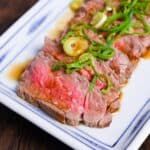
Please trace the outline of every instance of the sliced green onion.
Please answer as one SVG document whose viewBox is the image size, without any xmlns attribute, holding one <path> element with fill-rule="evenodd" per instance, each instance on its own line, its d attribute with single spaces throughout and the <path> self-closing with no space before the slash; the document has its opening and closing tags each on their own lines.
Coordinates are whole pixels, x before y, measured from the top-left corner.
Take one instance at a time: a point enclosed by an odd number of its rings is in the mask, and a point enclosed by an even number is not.
<svg viewBox="0 0 150 150">
<path fill-rule="evenodd" d="M 61 40 L 61 42 L 63 45 L 68 38 L 76 36 L 75 35 L 75 33 L 73 31 L 69 31 Z"/>
<path fill-rule="evenodd" d="M 131 23 L 132 19 L 132 15 L 131 17 L 132 13 L 130 16 L 128 16 L 126 20 L 118 26 L 113 28 L 114 29 L 109 30 L 113 33 L 123 33 L 127 31 L 128 29 L 129 31 L 129 27 L 130 28 L 132 24 Z"/>
<path fill-rule="evenodd" d="M 64 42 L 63 46 L 64 50 L 67 55 L 75 57 L 80 55 L 87 50 L 88 46 L 88 41 L 83 38 L 79 37 L 71 37 L 69 38 Z"/>
<path fill-rule="evenodd" d="M 105 22 L 107 19 L 107 15 L 103 12 L 97 12 L 94 16 L 92 20 L 91 24 L 94 25 L 95 28 L 97 29 L 101 27 Z"/>
<path fill-rule="evenodd" d="M 109 77 L 106 77 L 105 75 L 105 79 L 107 80 L 105 80 L 107 84 L 107 87 L 101 90 L 102 94 L 106 94 L 109 93 L 109 92 L 113 86 L 112 82 Z"/>
<path fill-rule="evenodd" d="M 73 11 L 77 11 L 79 9 L 81 9 L 79 8 L 83 5 L 84 1 L 85 0 L 73 0 L 70 5 L 70 7 Z"/>
<path fill-rule="evenodd" d="M 107 30 L 108 27 L 113 24 L 113 22 L 123 17 L 123 13 L 118 13 L 113 15 L 109 17 L 108 17 L 107 21 L 104 23 L 103 28 Z"/>
<path fill-rule="evenodd" d="M 150 15 L 150 2 L 149 2 L 146 7 L 145 12 L 147 15 Z"/>
<path fill-rule="evenodd" d="M 65 68 L 65 64 L 61 62 L 57 62 L 53 64 L 51 69 L 53 70 L 51 71 L 57 71 L 63 69 L 61 68 Z"/>
<path fill-rule="evenodd" d="M 79 59 L 72 63 L 66 65 L 66 69 L 67 67 L 66 71 L 67 73 L 71 73 L 75 71 L 77 71 L 87 66 L 93 64 L 91 63 L 92 59 L 91 56 L 92 58 L 91 54 L 87 53 L 82 54 L 79 58 Z"/>
<path fill-rule="evenodd" d="M 143 15 L 138 15 L 136 16 L 143 25 L 144 27 L 145 32 L 150 33 L 150 24 L 148 24 Z"/>
<path fill-rule="evenodd" d="M 109 12 L 113 11 L 113 8 L 109 6 L 108 7 L 107 5 L 106 10 Z"/>
<path fill-rule="evenodd" d="M 93 42 L 91 46 L 89 48 L 89 52 L 95 57 L 99 59 L 106 60 L 107 60 L 113 57 L 115 53 L 114 49 L 110 47 L 107 45 L 103 45 L 99 43 L 95 42 Z"/>
<path fill-rule="evenodd" d="M 95 54 L 96 57 L 103 60 L 107 60 L 113 57 L 114 55 L 114 50 L 112 48 L 108 47 L 106 48 L 105 48 L 99 51 L 99 53 Z"/>
<path fill-rule="evenodd" d="M 91 31 L 96 32 L 95 29 L 96 28 L 94 28 L 89 24 L 84 23 L 80 22 L 81 23 L 73 24 L 70 28 L 70 29 L 66 35 L 61 39 L 61 43 L 64 44 L 65 41 L 71 37 L 81 37 L 88 40 L 88 38 L 85 32 L 85 30 L 93 30 Z"/>
<path fill-rule="evenodd" d="M 96 84 L 96 82 L 98 79 L 99 78 L 97 74 L 95 74 L 91 82 L 89 87 L 89 91 L 92 92 Z"/>
<path fill-rule="evenodd" d="M 110 91 L 113 86 L 112 82 L 109 77 L 105 76 L 107 75 L 101 74 L 95 73 L 95 74 L 91 82 L 89 87 L 89 91 L 91 91 L 92 92 L 96 84 L 96 82 L 99 78 L 103 83 L 104 81 L 107 85 L 107 87 L 101 90 L 102 94 L 106 94 Z"/>
</svg>

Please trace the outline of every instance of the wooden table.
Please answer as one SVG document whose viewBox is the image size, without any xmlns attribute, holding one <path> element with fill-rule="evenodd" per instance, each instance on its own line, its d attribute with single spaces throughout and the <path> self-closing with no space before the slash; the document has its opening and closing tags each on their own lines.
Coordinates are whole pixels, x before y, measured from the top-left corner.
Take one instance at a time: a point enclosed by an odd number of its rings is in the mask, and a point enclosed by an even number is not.
<svg viewBox="0 0 150 150">
<path fill-rule="evenodd" d="M 71 149 L 56 139 L 46 133 L 21 117 L 8 109 L 0 104 L 0 150 L 48 150 L 53 149 L 51 150 L 62 149 Z M 0 0 L 0 34 L 3 32 L 18 18 L 29 8 L 38 0 Z M 140 149 L 143 150 L 149 150 L 150 148 L 150 136 L 145 142 Z"/>
</svg>

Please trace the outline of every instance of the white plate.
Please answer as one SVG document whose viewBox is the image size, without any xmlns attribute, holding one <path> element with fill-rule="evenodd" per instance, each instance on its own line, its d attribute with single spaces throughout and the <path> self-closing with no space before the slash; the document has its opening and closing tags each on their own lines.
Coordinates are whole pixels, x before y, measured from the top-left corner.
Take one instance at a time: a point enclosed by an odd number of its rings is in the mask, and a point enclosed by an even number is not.
<svg viewBox="0 0 150 150">
<path fill-rule="evenodd" d="M 70 0 L 41 0 L 20 19 L 5 33 L 4 33 L 0 39 L 0 102 L 6 106 L 19 114 L 50 134 L 59 139 L 68 145 L 74 148 L 79 149 L 85 150 L 90 149 L 115 149 L 113 150 L 131 149 L 133 150 L 138 148 L 146 138 L 150 132 L 150 66 L 150 61 L 141 59 L 140 63 L 134 72 L 127 86 L 123 89 L 124 95 L 123 93 L 122 103 L 120 111 L 113 115 L 113 121 L 110 127 L 103 129 L 99 129 L 86 127 L 82 125 L 76 128 L 65 125 L 62 124 L 53 119 L 38 108 L 34 107 L 17 96 L 15 91 L 17 82 L 12 80 L 8 77 L 8 73 L 11 68 L 16 64 L 21 63 L 34 57 L 37 51 L 39 51 L 43 45 L 44 37 L 49 30 L 55 25 L 56 20 L 62 16 L 67 8 Z"/>
</svg>

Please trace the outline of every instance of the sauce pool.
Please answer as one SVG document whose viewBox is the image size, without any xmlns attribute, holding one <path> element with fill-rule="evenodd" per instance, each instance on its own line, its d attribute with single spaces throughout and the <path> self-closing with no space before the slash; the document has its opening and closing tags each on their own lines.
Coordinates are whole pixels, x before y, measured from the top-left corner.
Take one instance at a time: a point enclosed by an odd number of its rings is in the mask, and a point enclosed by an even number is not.
<svg viewBox="0 0 150 150">
<path fill-rule="evenodd" d="M 7 74 L 9 78 L 9 79 L 13 80 L 17 80 L 15 81 L 19 80 L 22 74 L 31 61 L 32 60 L 28 60 L 28 61 L 16 64 L 14 64 L 8 72 Z"/>
<path fill-rule="evenodd" d="M 149 48 L 145 54 L 144 54 L 143 58 L 146 59 L 150 59 L 150 50 Z"/>
</svg>

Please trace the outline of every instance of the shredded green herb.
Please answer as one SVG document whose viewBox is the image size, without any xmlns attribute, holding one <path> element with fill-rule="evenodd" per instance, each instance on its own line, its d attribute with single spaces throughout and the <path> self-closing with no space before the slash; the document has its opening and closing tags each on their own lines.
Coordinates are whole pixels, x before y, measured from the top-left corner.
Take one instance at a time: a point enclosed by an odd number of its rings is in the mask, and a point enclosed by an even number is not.
<svg viewBox="0 0 150 150">
<path fill-rule="evenodd" d="M 79 22 L 81 23 L 74 24 L 71 26 L 67 34 L 62 38 L 61 43 L 64 44 L 64 43 L 68 38 L 73 37 L 81 37 L 85 39 L 89 40 L 88 36 L 86 35 L 85 30 L 93 30 L 91 31 L 96 32 L 96 29 L 90 25 L 85 23 Z"/>
<path fill-rule="evenodd" d="M 61 70 L 61 69 L 66 67 L 66 65 L 62 62 L 57 62 L 53 64 L 51 68 L 53 70 L 51 71 L 56 71 Z"/>
<path fill-rule="evenodd" d="M 139 18 L 142 22 L 144 26 L 144 33 L 149 33 L 149 27 L 148 23 L 144 20 L 142 16 L 146 14 L 144 13 L 147 13 L 147 10 L 149 10 L 150 1 L 148 0 L 143 1 L 139 0 L 131 0 L 133 1 L 122 0 L 120 6 L 120 10 L 119 8 L 118 12 L 114 13 L 112 16 L 108 17 L 107 21 L 105 23 L 101 29 L 101 31 L 104 31 L 109 33 L 108 36 L 113 33 L 116 35 L 128 34 L 133 27 L 134 25 L 133 21 L 133 17 L 138 16 L 137 18 Z M 117 20 L 121 22 L 119 24 L 115 24 Z M 134 30 L 133 33 L 134 35 Z"/>
<path fill-rule="evenodd" d="M 80 7 L 81 9 L 82 4 L 83 6 L 84 0 L 73 0 L 70 5 L 70 7 L 73 11 L 77 11 Z"/>
<path fill-rule="evenodd" d="M 89 87 L 90 91 L 92 91 L 98 79 L 103 80 L 107 83 L 107 87 L 102 90 L 102 94 L 107 94 L 109 92 L 113 85 L 110 79 L 104 75 L 99 75 L 94 67 L 93 62 L 96 60 L 100 61 L 98 60 L 106 61 L 114 57 L 115 53 L 115 51 L 112 45 L 116 36 L 119 36 L 127 34 L 135 35 L 133 34 L 142 35 L 149 35 L 150 31 L 150 25 L 147 21 L 145 17 L 146 15 L 150 15 L 150 0 L 122 0 L 120 1 L 120 5 L 116 6 L 114 5 L 113 0 L 105 0 L 106 4 L 106 9 L 101 12 L 96 12 L 93 16 L 93 18 L 90 24 L 89 24 L 82 22 L 77 23 L 72 25 L 71 26 L 65 36 L 62 38 L 61 43 L 64 47 L 64 45 L 69 38 L 74 38 L 78 37 L 86 40 L 88 44 L 87 45 L 88 48 L 75 59 L 74 62 L 67 64 L 60 62 L 58 62 L 52 66 L 52 70 L 55 71 L 62 69 L 67 73 L 73 73 L 74 71 L 78 71 L 86 67 L 86 66 L 90 66 L 94 69 L 95 74 L 91 82 Z M 87 30 L 91 30 L 93 32 L 98 35 L 105 33 L 105 34 L 106 35 L 102 36 L 103 40 L 98 42 L 96 42 L 90 39 L 86 33 Z M 72 3 L 74 8 L 74 10 L 78 10 L 81 5 L 75 5 L 78 3 Z M 68 46 L 67 48 L 65 47 L 67 50 L 65 51 L 69 51 Z M 103 17 L 103 13 L 107 16 Z M 83 1 L 78 0 L 82 3 Z M 140 29 L 139 31 L 137 30 Z"/>
<path fill-rule="evenodd" d="M 52 71 L 57 71 L 63 69 L 65 69 L 65 72 L 69 74 L 75 72 L 73 71 L 78 71 L 83 68 L 89 65 L 89 66 L 93 66 L 93 62 L 91 61 L 95 61 L 94 60 L 93 56 L 89 53 L 85 53 L 81 55 L 78 59 L 71 63 L 66 64 L 61 62 L 57 62 L 53 64 L 52 69 Z"/>
<path fill-rule="evenodd" d="M 147 33 L 150 33 L 150 24 L 147 23 L 144 16 L 142 15 L 137 15 L 137 19 L 143 24 L 144 31 Z"/>
<path fill-rule="evenodd" d="M 112 89 L 113 85 L 111 80 L 107 77 L 105 77 L 106 81 L 107 87 L 101 90 L 102 94 L 105 94 L 110 93 L 108 92 Z"/>
<path fill-rule="evenodd" d="M 101 90 L 102 94 L 106 95 L 104 94 L 106 94 L 112 89 L 113 85 L 111 79 L 107 76 L 103 74 L 98 74 L 97 71 L 93 77 L 92 81 L 90 82 L 89 91 L 92 92 L 96 84 L 97 80 L 101 80 L 102 82 L 106 83 L 107 87 L 106 87 Z"/>
<path fill-rule="evenodd" d="M 78 71 L 83 68 L 89 65 L 90 67 L 92 64 L 92 58 L 91 54 L 87 53 L 82 54 L 79 58 L 79 59 L 72 63 L 66 65 L 66 71 L 67 73 L 71 73 L 75 71 Z"/>
<path fill-rule="evenodd" d="M 98 59 L 105 60 L 107 60 L 113 57 L 115 53 L 114 49 L 109 46 L 108 44 L 104 45 L 96 42 L 92 42 L 91 46 L 89 47 L 89 51 L 92 55 Z"/>
<path fill-rule="evenodd" d="M 96 74 L 95 74 L 91 82 L 89 87 L 89 91 L 92 92 L 96 84 L 97 79 L 98 81 L 99 76 Z"/>
</svg>

